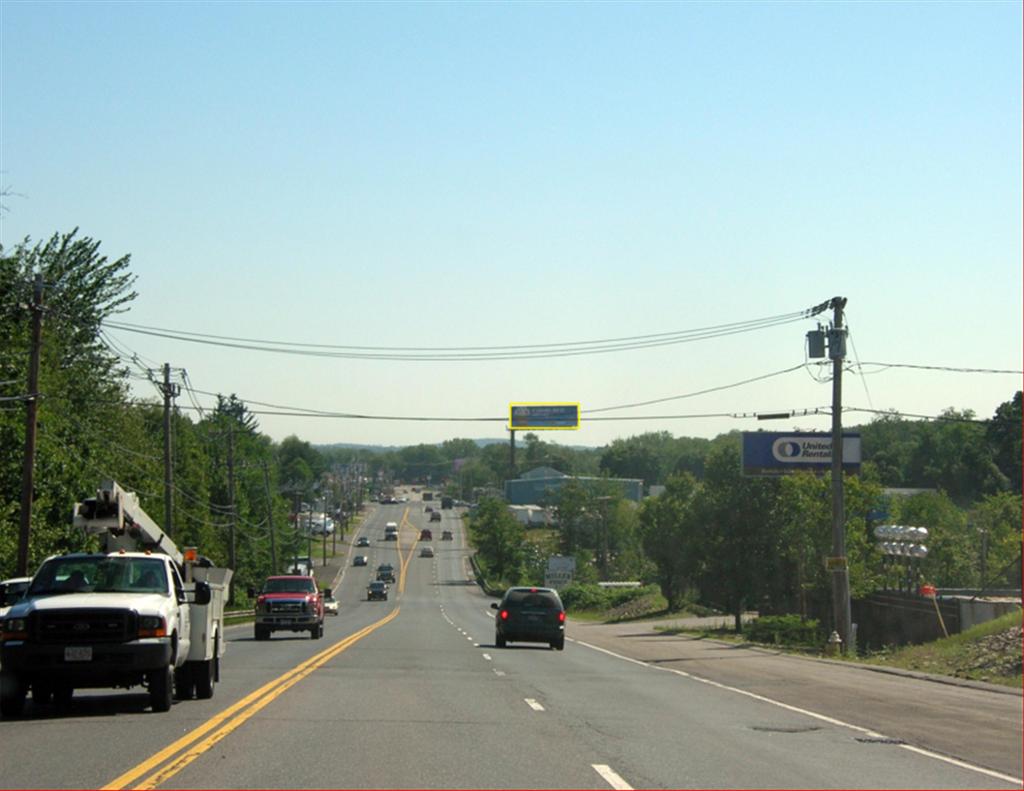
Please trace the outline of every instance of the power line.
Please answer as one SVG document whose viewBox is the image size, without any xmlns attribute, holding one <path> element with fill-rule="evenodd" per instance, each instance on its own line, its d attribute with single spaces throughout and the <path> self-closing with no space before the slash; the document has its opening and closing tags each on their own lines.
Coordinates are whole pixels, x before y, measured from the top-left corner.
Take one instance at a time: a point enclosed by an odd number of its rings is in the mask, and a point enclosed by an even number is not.
<svg viewBox="0 0 1024 791">
<path fill-rule="evenodd" d="M 879 366 L 883 370 L 890 368 L 900 368 L 920 370 L 929 370 L 958 373 L 1020 375 L 1024 374 L 1023 370 L 1003 369 L 976 368 L 945 366 L 910 364 L 876 362 L 859 362 L 853 367 L 860 368 L 867 366 Z M 866 372 L 867 374 L 880 372 Z"/>
<path fill-rule="evenodd" d="M 730 389 L 795 371 L 807 366 L 805 362 L 796 366 L 751 378 L 730 384 L 718 386 L 694 392 L 645 401 L 593 409 L 581 410 L 581 414 L 590 414 L 621 409 L 633 408 L 698 396 Z"/>
<path fill-rule="evenodd" d="M 273 353 L 330 358 L 405 361 L 473 361 L 529 359 L 578 356 L 652 348 L 705 340 L 780 326 L 807 318 L 809 310 L 763 318 L 695 329 L 626 337 L 552 343 L 498 346 L 430 347 L 383 347 L 304 343 L 220 336 L 105 320 L 103 325 L 112 329 L 200 344 Z"/>
</svg>

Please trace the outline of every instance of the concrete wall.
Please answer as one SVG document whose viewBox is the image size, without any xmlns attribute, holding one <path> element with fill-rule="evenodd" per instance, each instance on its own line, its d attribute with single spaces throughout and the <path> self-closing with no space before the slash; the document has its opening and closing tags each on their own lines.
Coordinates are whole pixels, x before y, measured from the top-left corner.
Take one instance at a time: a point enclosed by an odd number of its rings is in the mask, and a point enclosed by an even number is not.
<svg viewBox="0 0 1024 791">
<path fill-rule="evenodd" d="M 1005 614 L 1020 609 L 1020 601 L 1011 599 L 982 599 L 962 597 L 958 597 L 954 599 L 959 605 L 959 611 L 961 630 L 966 630 L 978 624 L 992 620 Z"/>
<path fill-rule="evenodd" d="M 875 594 L 865 599 L 852 602 L 853 621 L 858 624 L 857 640 L 860 647 L 880 648 L 889 645 L 919 644 L 944 637 L 933 599 L 907 593 L 885 592 Z M 1020 608 L 1020 600 L 1011 599 L 980 599 L 973 597 L 943 597 L 938 598 L 939 611 L 950 635 L 959 633 L 974 626 Z"/>
<path fill-rule="evenodd" d="M 852 601 L 853 622 L 857 623 L 857 640 L 859 647 L 881 648 L 890 645 L 920 644 L 944 637 L 933 601 L 917 595 L 889 592 L 872 594 L 869 598 Z M 961 632 L 959 607 L 956 601 L 939 600 L 939 609 L 949 634 Z"/>
</svg>

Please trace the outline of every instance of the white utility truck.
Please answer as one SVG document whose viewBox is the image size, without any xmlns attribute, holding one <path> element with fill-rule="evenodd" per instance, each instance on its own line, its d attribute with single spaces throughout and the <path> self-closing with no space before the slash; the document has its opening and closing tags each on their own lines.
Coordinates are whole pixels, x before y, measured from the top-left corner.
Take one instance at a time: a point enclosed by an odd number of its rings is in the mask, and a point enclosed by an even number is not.
<svg viewBox="0 0 1024 791">
<path fill-rule="evenodd" d="M 34 704 L 69 704 L 75 689 L 146 686 L 153 711 L 168 711 L 174 698 L 211 698 L 219 673 L 219 661 L 224 652 L 223 609 L 233 570 L 215 567 L 190 548 L 183 554 L 139 505 L 137 496 L 109 480 L 97 491 L 97 497 L 75 505 L 74 525 L 100 540 L 102 551 L 51 556 L 39 567 L 24 598 L 8 611 L 0 625 L 0 714 L 7 717 L 20 715 L 30 689 Z"/>
</svg>

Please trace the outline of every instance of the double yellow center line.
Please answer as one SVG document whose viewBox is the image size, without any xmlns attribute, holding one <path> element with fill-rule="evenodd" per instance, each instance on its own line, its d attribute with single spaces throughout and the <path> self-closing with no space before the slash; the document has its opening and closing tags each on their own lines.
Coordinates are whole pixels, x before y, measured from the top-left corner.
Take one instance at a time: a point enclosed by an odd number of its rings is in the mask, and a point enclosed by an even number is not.
<svg viewBox="0 0 1024 791">
<path fill-rule="evenodd" d="M 399 605 L 383 618 L 348 636 L 256 690 L 212 718 L 191 732 L 102 787 L 102 791 L 117 791 L 130 787 L 134 789 L 154 789 L 181 771 L 289 689 L 357 642 L 395 619 L 401 610 Z M 404 590 L 408 564 L 418 540 L 413 542 L 409 555 L 403 558 L 400 543 L 398 548 L 400 565 L 399 592 Z M 407 525 L 407 508 L 402 520 L 402 526 Z"/>
</svg>

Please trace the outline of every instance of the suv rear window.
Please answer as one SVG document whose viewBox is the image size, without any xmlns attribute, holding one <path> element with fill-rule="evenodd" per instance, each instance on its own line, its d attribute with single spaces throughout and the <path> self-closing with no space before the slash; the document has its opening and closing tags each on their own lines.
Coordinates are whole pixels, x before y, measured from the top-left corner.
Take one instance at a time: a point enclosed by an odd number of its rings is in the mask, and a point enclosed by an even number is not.
<svg viewBox="0 0 1024 791">
<path fill-rule="evenodd" d="M 504 602 L 505 606 L 513 606 L 536 607 L 555 609 L 562 609 L 562 605 L 560 600 L 557 595 L 549 591 L 514 590 L 507 593 Z"/>
</svg>

